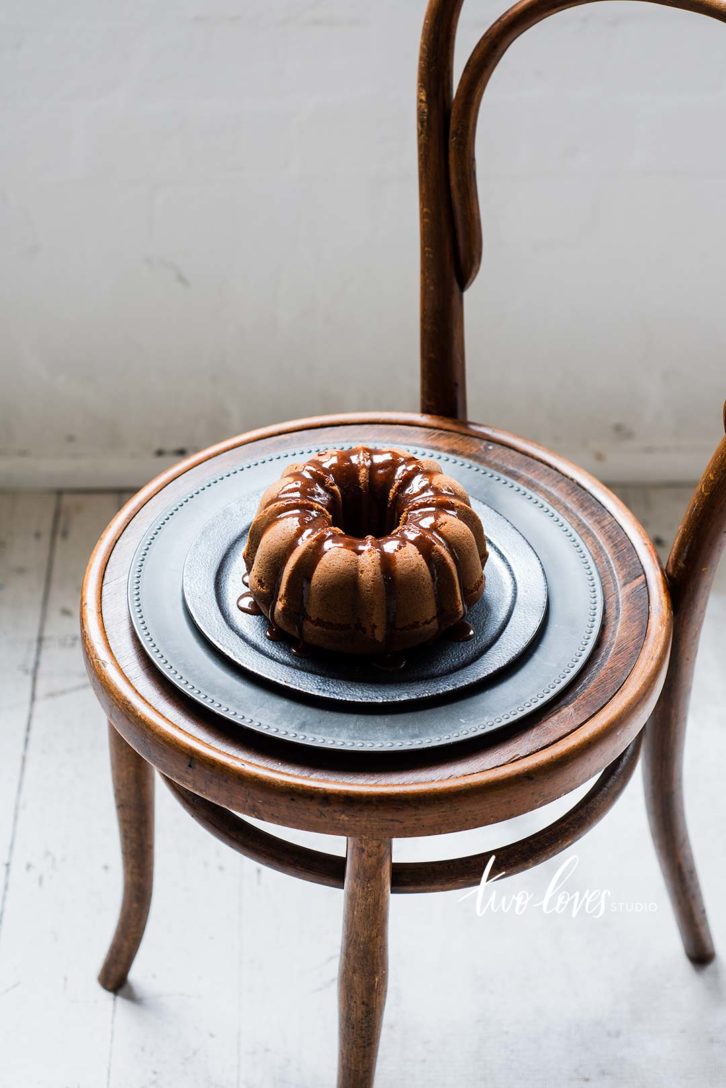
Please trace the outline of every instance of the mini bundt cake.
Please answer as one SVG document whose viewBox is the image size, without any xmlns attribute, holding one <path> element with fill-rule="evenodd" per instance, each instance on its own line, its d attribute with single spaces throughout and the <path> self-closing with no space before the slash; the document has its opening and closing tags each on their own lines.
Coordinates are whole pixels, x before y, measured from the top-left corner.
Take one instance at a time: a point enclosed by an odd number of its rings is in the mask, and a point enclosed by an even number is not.
<svg viewBox="0 0 726 1088">
<path fill-rule="evenodd" d="M 461 485 L 443 473 L 437 460 L 422 460 L 400 450 L 360 448 L 320 452 L 304 463 L 293 464 L 264 492 L 244 549 L 250 593 L 272 624 L 309 645 L 350 654 L 397 652 L 423 643 L 458 622 L 483 593 L 487 548 L 482 525 Z"/>
</svg>

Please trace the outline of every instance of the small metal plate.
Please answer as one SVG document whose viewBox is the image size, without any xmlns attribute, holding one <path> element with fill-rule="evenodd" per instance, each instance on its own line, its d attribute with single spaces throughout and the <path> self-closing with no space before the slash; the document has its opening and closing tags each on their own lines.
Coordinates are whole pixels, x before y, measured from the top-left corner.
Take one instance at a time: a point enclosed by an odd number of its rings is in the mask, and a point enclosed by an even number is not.
<svg viewBox="0 0 726 1088">
<path fill-rule="evenodd" d="M 283 687 L 286 691 L 340 703 L 401 704 L 455 694 L 487 678 L 515 661 L 537 634 L 546 612 L 547 590 L 543 570 L 532 548 L 505 518 L 476 500 L 471 500 L 485 527 L 490 554 L 486 566 L 486 593 L 466 617 L 475 632 L 470 641 L 456 642 L 443 637 L 406 653 L 402 669 L 383 669 L 371 658 L 307 651 L 304 657 L 293 656 L 290 640 L 272 641 L 265 635 L 269 624 L 263 616 L 242 613 L 235 603 L 244 589 L 242 578 L 245 569 L 242 554 L 249 526 L 260 498 L 256 495 L 247 497 L 220 511 L 203 529 L 185 559 L 183 590 L 188 609 L 201 632 L 228 658 L 254 675 Z"/>
<path fill-rule="evenodd" d="M 602 589 L 593 558 L 577 533 L 549 503 L 514 481 L 482 465 L 432 449 L 399 445 L 415 455 L 439 460 L 445 472 L 459 480 L 471 497 L 505 517 L 532 547 L 543 567 L 548 591 L 548 608 L 535 645 L 509 668 L 460 694 L 414 705 L 350 704 L 345 706 L 289 692 L 258 679 L 226 658 L 200 633 L 185 604 L 182 583 L 186 557 L 205 525 L 225 508 L 247 495 L 257 496 L 280 475 L 286 463 L 303 460 L 326 446 L 318 445 L 281 452 L 244 461 L 196 489 L 173 506 L 149 527 L 132 561 L 129 578 L 129 603 L 132 620 L 141 643 L 155 665 L 184 693 L 228 720 L 250 729 L 296 743 L 350 751 L 405 751 L 444 745 L 505 729 L 545 705 L 575 678 L 594 647 L 601 624 L 603 606 Z"/>
</svg>

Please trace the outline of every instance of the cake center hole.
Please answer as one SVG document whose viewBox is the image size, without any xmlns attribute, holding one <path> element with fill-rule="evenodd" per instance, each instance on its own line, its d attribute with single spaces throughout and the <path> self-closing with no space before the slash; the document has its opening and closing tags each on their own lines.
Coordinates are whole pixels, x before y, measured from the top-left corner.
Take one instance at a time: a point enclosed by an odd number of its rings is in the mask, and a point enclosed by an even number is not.
<svg viewBox="0 0 726 1088">
<path fill-rule="evenodd" d="M 382 497 L 376 494 L 375 489 L 356 487 L 341 488 L 342 509 L 340 518 L 335 520 L 344 533 L 355 538 L 361 539 L 367 536 L 383 537 L 389 534 L 393 529 L 387 502 L 387 494 Z"/>
</svg>

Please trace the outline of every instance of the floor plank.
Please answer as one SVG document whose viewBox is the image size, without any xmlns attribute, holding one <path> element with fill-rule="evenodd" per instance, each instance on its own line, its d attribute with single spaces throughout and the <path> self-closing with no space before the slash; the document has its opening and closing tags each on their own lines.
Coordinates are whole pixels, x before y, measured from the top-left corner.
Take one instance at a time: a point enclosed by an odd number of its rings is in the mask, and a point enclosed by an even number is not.
<svg viewBox="0 0 726 1088">
<path fill-rule="evenodd" d="M 204 833 L 179 807 L 165 788 L 157 782 L 156 828 L 158 842 L 154 898 L 145 941 L 134 967 L 133 980 L 116 999 L 107 1088 L 151 1088 L 173 1084 L 223 1088 L 240 1083 L 238 1050 L 240 973 L 238 920 L 240 909 L 242 859 Z M 119 493 L 119 506 L 132 497 L 133 492 Z"/>
<path fill-rule="evenodd" d="M 0 1079 L 9 1088 L 98 1088 L 107 1082 L 112 1001 L 95 983 L 99 955 L 112 926 L 110 914 L 116 891 L 110 872 L 117 846 L 106 764 L 106 730 L 87 682 L 80 652 L 78 601 L 81 576 L 93 543 L 118 506 L 115 495 L 65 495 L 60 505 L 57 540 L 36 682 L 36 689 L 3 927 L 0 937 Z"/>
<path fill-rule="evenodd" d="M 9 862 L 17 820 L 18 802 L 36 682 L 40 643 L 45 616 L 53 546 L 57 532 L 58 498 L 53 492 L 38 493 L 0 493 L 0 927 L 1 931 L 9 876 Z"/>
<path fill-rule="evenodd" d="M 195 1085 L 207 1088 L 234 1088 L 238 1083 L 237 1039 L 239 1027 L 239 903 L 242 860 L 202 831 L 180 808 L 164 786 L 157 782 L 157 846 L 154 897 L 147 931 L 130 981 L 117 998 L 108 1088 L 160 1088 Z M 108 937 L 112 912 L 116 908 L 117 888 L 108 891 L 104 912 Z M 114 843 L 109 858 L 117 884 L 118 865 Z"/>
</svg>

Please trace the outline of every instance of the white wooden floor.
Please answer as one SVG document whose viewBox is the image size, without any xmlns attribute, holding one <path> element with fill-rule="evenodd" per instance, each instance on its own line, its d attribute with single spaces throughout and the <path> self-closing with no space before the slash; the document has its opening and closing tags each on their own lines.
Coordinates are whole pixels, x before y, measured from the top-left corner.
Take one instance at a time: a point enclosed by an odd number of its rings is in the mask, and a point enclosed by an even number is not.
<svg viewBox="0 0 726 1088">
<path fill-rule="evenodd" d="M 79 648 L 77 612 L 80 577 L 93 542 L 122 499 L 117 494 L 0 494 L 0 706 L 0 1085 L 4 1088 L 316 1088 L 334 1084 L 336 1041 L 336 970 L 341 908 L 341 893 L 289 880 L 237 857 L 198 829 L 163 790 L 159 790 L 157 875 L 151 920 L 129 984 L 117 999 L 101 990 L 94 978 L 115 922 L 120 872 L 103 718 L 87 686 Z M 566 886 L 571 892 L 605 888 L 624 907 L 601 918 L 547 914 L 541 907 L 477 917 L 472 898 L 462 901 L 458 893 L 392 899 L 390 988 L 377 1083 L 381 1088 L 488 1085 L 497 1088 L 726 1085 L 726 978 L 722 961 L 697 972 L 683 956 L 649 841 L 638 774 L 615 810 L 573 852 L 579 863 Z M 726 955 L 726 682 L 723 645 L 726 626 L 726 571 L 722 571 L 709 611 L 699 665 L 688 754 L 688 798 L 692 830 L 718 947 Z M 543 811 L 511 828 L 399 845 L 400 858 L 440 856 L 498 842 L 549 821 L 551 813 Z M 653 533 L 667 541 L 687 498 L 684 489 L 630 489 L 626 496 Z M 529 889 L 540 899 L 561 861 L 499 886 L 500 894 Z"/>
</svg>

